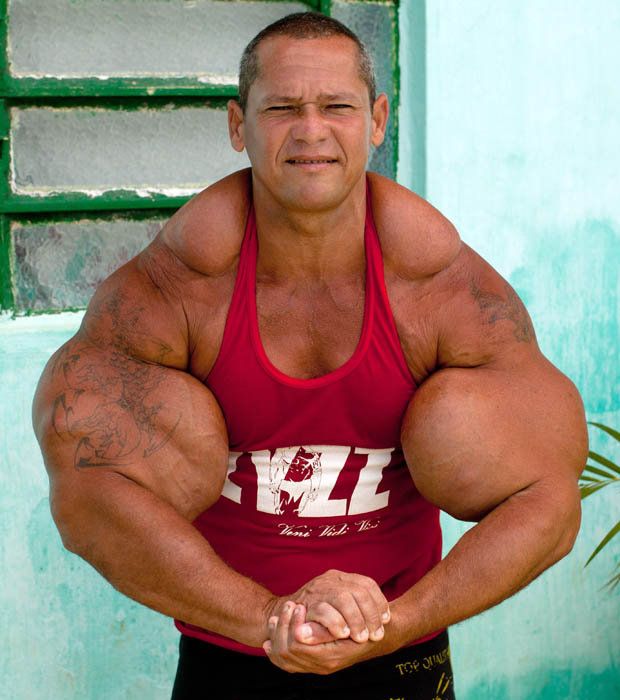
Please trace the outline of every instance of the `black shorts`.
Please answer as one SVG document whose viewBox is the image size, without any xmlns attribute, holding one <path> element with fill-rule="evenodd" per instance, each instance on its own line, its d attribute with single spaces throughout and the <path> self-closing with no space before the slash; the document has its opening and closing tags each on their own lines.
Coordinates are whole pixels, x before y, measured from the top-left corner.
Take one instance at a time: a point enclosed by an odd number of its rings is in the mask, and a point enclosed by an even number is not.
<svg viewBox="0 0 620 700">
<path fill-rule="evenodd" d="M 180 641 L 179 663 L 171 700 L 426 700 L 455 700 L 448 635 L 445 631 L 430 641 L 404 648 L 389 655 L 369 660 L 326 676 L 313 674 L 288 673 L 275 666 L 265 657 L 252 656 L 232 651 L 183 635 Z"/>
</svg>

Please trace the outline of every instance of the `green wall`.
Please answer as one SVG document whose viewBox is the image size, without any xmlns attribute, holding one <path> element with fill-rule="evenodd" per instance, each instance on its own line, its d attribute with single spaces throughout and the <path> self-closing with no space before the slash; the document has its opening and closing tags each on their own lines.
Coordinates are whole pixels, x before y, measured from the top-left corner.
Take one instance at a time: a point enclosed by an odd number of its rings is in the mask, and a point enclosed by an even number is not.
<svg viewBox="0 0 620 700">
<path fill-rule="evenodd" d="M 432 0 L 426 3 L 405 0 L 401 5 L 401 44 L 402 98 L 399 179 L 420 192 L 454 222 L 463 238 L 507 278 L 526 302 L 535 323 L 541 347 L 548 357 L 576 382 L 584 398 L 588 417 L 620 428 L 620 294 L 620 80 L 620 4 L 615 0 L 514 0 L 492 3 L 487 0 Z M 620 593 L 599 592 L 619 558 L 620 542 L 616 541 L 584 571 L 582 564 L 620 515 L 618 491 L 594 495 L 584 503 L 583 527 L 572 554 L 515 598 L 452 631 L 453 657 L 460 700 L 590 699 L 620 697 Z M 463 532 L 463 524 L 445 519 L 447 547 Z M 593 445 L 604 451 L 612 447 L 592 431 Z M 426 14 L 426 32 L 421 38 L 418 20 Z M 418 125 L 418 133 L 405 135 L 407 123 Z M 425 43 L 426 55 L 416 49 Z"/>
<path fill-rule="evenodd" d="M 619 129 L 620 5 L 614 0 L 575 1 L 469 0 L 401 0 L 401 95 L 399 180 L 423 193 L 457 225 L 464 239 L 485 256 L 516 288 L 530 308 L 544 352 L 580 386 L 590 417 L 620 427 L 620 400 L 618 271 L 620 267 Z M 79 326 L 80 313 L 15 319 L 0 317 L 0 471 L 2 478 L 0 496 L 0 641 L 0 697 L 12 700 L 160 700 L 168 699 L 176 660 L 176 633 L 168 620 L 120 596 L 84 562 L 64 551 L 49 515 L 47 480 L 30 426 L 30 404 L 36 381 L 48 356 Z M 459 700 L 597 699 L 619 697 L 620 597 L 599 591 L 618 558 L 618 547 L 600 555 L 585 572 L 582 563 L 618 516 L 618 493 L 596 494 L 584 504 L 584 525 L 573 553 L 523 592 L 494 610 L 452 629 L 452 642 Z M 454 542 L 465 526 L 445 519 L 446 546 Z M 599 436 L 593 436 L 602 452 L 607 446 Z"/>
</svg>

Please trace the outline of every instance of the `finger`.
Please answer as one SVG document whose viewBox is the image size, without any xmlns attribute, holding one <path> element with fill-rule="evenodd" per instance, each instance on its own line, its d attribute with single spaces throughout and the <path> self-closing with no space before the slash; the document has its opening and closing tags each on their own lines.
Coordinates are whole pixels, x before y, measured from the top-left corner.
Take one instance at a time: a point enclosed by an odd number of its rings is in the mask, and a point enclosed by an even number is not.
<svg viewBox="0 0 620 700">
<path fill-rule="evenodd" d="M 372 579 L 368 577 L 370 584 L 368 591 L 373 599 L 377 609 L 380 613 L 381 621 L 382 624 L 387 624 L 391 618 L 391 613 L 388 601 L 378 584 Z"/>
<path fill-rule="evenodd" d="M 272 645 L 272 653 L 277 654 L 286 654 L 288 647 L 289 628 L 295 606 L 294 601 L 287 601 L 284 606 L 275 624 L 275 627 L 271 628 L 271 625 L 274 620 L 273 616 L 269 621 Z"/>
<path fill-rule="evenodd" d="M 391 618 L 389 603 L 378 584 L 374 580 L 369 577 L 360 577 L 366 579 L 367 585 L 365 589 L 372 599 L 376 609 L 379 613 L 381 624 L 385 624 L 389 622 Z"/>
<path fill-rule="evenodd" d="M 271 654 L 273 650 L 272 646 L 273 646 L 272 640 L 276 631 L 279 619 L 277 616 L 272 616 L 268 621 L 268 629 L 269 639 L 264 642 L 262 646 L 268 656 Z"/>
<path fill-rule="evenodd" d="M 329 630 L 319 623 L 313 622 L 308 622 L 306 617 L 306 622 L 296 629 L 295 634 L 295 638 L 298 643 L 310 646 L 324 644 L 328 642 L 332 642 L 336 639 Z"/>
<path fill-rule="evenodd" d="M 268 632 L 270 640 L 273 639 L 275 631 L 276 631 L 279 620 L 279 617 L 275 616 L 272 616 L 268 621 Z"/>
<path fill-rule="evenodd" d="M 367 589 L 358 589 L 353 591 L 353 595 L 363 617 L 367 628 L 369 632 L 368 638 L 373 641 L 377 641 L 383 638 L 384 634 L 384 629 L 380 609 L 376 604 L 375 600 Z"/>
<path fill-rule="evenodd" d="M 353 585 L 346 590 L 340 591 L 337 595 L 330 599 L 329 604 L 337 610 L 344 620 L 346 626 L 350 631 L 350 638 L 357 642 L 362 643 L 368 641 L 369 635 L 369 631 L 366 622 L 356 599 L 350 589 Z"/>
<path fill-rule="evenodd" d="M 313 640 L 320 638 L 321 642 L 330 641 L 347 638 L 350 636 L 350 630 L 344 617 L 334 606 L 324 601 L 309 606 L 306 615 L 306 623 L 314 622 L 319 624 L 323 629 L 328 631 L 331 637 L 327 639 L 325 633 L 315 627 L 309 626 L 301 632 L 310 640 L 310 632 L 312 632 L 313 641 L 308 643 L 321 643 Z"/>
<path fill-rule="evenodd" d="M 369 638 L 374 641 L 382 639 L 384 635 L 384 630 L 383 625 L 389 621 L 390 617 L 389 604 L 383 593 L 378 585 L 372 578 L 354 574 L 356 586 L 351 588 L 352 593 L 355 598 L 369 630 Z"/>
<path fill-rule="evenodd" d="M 288 631 L 287 646 L 289 649 L 298 642 L 298 637 L 301 636 L 301 630 L 305 624 L 306 616 L 306 608 L 301 604 L 297 604 L 292 611 L 292 616 Z"/>
</svg>

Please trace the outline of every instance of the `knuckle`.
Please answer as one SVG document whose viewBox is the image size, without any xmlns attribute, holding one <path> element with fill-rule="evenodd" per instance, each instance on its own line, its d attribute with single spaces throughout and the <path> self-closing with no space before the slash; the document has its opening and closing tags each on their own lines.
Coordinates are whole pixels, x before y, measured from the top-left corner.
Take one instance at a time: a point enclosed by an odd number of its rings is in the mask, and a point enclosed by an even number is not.
<svg viewBox="0 0 620 700">
<path fill-rule="evenodd" d="M 324 601 L 321 601 L 312 607 L 314 613 L 324 616 L 328 614 L 332 608 L 330 604 Z"/>
<path fill-rule="evenodd" d="M 364 582 L 365 587 L 370 590 L 373 590 L 373 592 L 377 592 L 381 595 L 382 595 L 381 591 L 376 581 L 369 577 L 363 576 Z"/>
<path fill-rule="evenodd" d="M 339 667 L 339 663 L 337 661 L 333 660 L 329 660 L 326 666 L 327 666 L 326 670 L 328 674 L 337 671 Z"/>
<path fill-rule="evenodd" d="M 352 597 L 351 592 L 344 590 L 339 590 L 334 594 L 334 599 L 338 604 L 342 605 L 346 605 L 351 603 Z"/>
</svg>

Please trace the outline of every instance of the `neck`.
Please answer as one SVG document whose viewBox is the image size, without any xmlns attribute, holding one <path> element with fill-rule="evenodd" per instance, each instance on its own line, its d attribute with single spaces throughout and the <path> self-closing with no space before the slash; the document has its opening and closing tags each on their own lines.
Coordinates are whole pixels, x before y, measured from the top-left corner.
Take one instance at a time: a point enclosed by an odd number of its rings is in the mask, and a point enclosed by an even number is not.
<svg viewBox="0 0 620 700">
<path fill-rule="evenodd" d="M 326 281 L 331 279 L 356 276 L 365 271 L 364 237 L 366 213 L 366 185 L 364 179 L 340 205 L 332 209 L 313 212 L 286 209 L 258 184 L 254 183 L 253 197 L 259 245 L 259 254 L 257 264 L 257 274 L 275 281 L 286 278 Z"/>
</svg>

